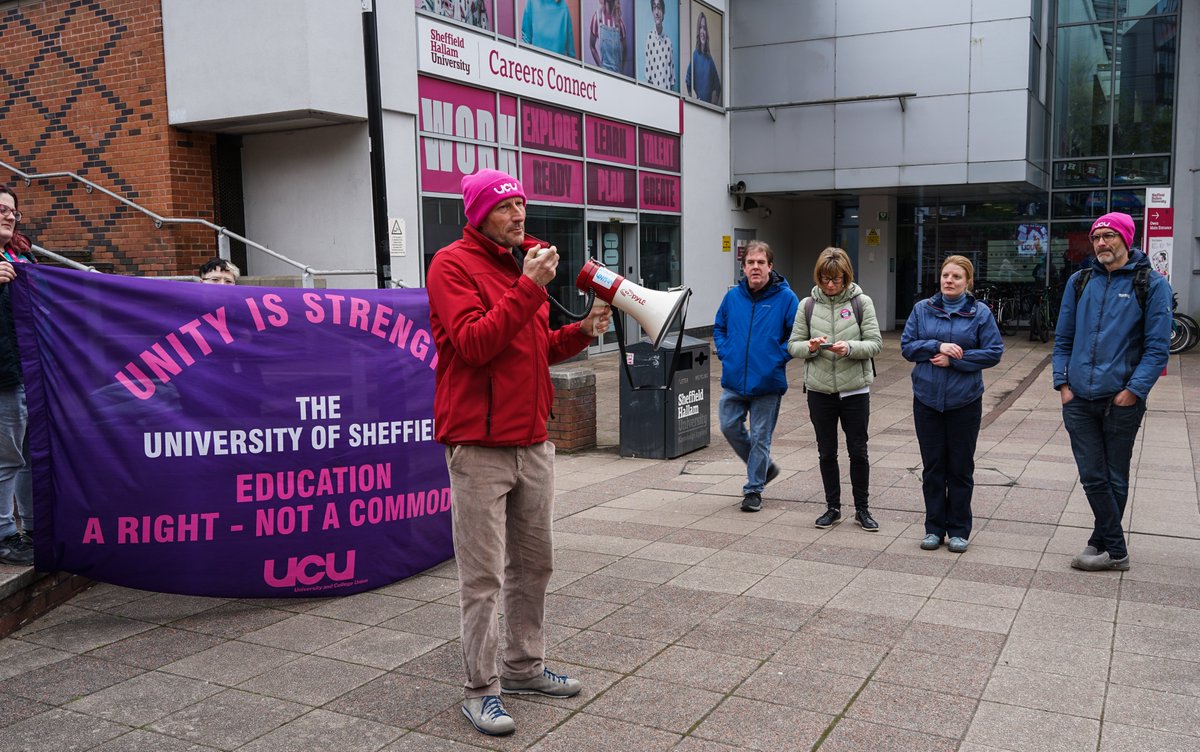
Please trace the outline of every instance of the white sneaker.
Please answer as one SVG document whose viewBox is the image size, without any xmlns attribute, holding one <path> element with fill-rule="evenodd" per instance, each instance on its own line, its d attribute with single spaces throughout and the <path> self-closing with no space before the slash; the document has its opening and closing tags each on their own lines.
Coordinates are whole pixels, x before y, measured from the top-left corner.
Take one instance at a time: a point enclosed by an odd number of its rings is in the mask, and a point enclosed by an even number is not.
<svg viewBox="0 0 1200 752">
<path fill-rule="evenodd" d="M 490 735 L 497 736 L 509 734 L 515 731 L 515 722 L 505 709 L 499 696 L 490 695 L 481 697 L 465 699 L 462 704 L 462 712 L 479 732 Z"/>
<path fill-rule="evenodd" d="M 501 678 L 501 692 L 507 694 L 536 694 L 556 698 L 564 698 L 573 697 L 581 691 L 582 685 L 579 680 L 556 674 L 544 668 L 542 675 L 524 680 L 513 680 Z"/>
</svg>

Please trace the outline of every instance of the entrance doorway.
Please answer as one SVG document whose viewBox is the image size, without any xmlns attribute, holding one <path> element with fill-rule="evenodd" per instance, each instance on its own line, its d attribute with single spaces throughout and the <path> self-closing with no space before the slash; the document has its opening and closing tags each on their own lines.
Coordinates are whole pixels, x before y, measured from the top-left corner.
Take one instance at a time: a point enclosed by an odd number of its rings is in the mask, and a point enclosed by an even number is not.
<svg viewBox="0 0 1200 752">
<path fill-rule="evenodd" d="M 638 259 L 636 236 L 637 228 L 636 224 L 619 221 L 588 221 L 587 226 L 587 254 L 609 269 L 638 284 L 642 284 Z M 614 316 L 621 315 L 627 345 L 637 342 L 642 336 L 642 331 L 635 319 L 627 314 L 614 310 Z M 595 353 L 612 351 L 618 349 L 616 330 L 614 325 L 601 337 L 599 345 L 593 345 L 589 350 Z"/>
</svg>

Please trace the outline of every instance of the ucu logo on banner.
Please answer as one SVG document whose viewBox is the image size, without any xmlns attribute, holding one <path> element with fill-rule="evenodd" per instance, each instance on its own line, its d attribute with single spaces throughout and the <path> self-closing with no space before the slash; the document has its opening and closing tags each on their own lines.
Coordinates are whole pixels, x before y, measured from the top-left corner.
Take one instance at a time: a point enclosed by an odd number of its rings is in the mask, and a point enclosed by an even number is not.
<svg viewBox="0 0 1200 752">
<path fill-rule="evenodd" d="M 273 587 L 295 587 L 299 585 L 312 586 L 326 579 L 334 581 L 348 581 L 354 578 L 356 550 L 350 550 L 345 553 L 345 558 L 342 568 L 338 569 L 335 562 L 336 554 L 332 552 L 324 555 L 313 554 L 302 557 L 290 557 L 286 563 L 286 568 L 282 576 L 277 575 L 275 559 L 264 560 L 263 576 L 266 583 Z"/>
<path fill-rule="evenodd" d="M 519 185 L 511 182 L 506 182 L 494 187 L 493 191 L 500 195 L 521 191 Z"/>
</svg>

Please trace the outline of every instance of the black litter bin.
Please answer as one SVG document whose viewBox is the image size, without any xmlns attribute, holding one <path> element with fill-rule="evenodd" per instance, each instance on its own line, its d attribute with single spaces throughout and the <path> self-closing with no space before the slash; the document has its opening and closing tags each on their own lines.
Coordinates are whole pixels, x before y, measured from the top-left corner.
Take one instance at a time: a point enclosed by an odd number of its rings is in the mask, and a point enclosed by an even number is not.
<svg viewBox="0 0 1200 752">
<path fill-rule="evenodd" d="M 667 389 L 633 389 L 623 367 L 620 376 L 620 456 L 662 459 L 674 458 L 708 445 L 710 438 L 710 347 L 707 341 L 684 335 L 673 380 Z M 654 349 L 648 340 L 629 346 L 626 351 L 634 386 L 649 385 L 664 385 L 670 373 L 677 335 L 667 335 L 659 349 Z"/>
</svg>

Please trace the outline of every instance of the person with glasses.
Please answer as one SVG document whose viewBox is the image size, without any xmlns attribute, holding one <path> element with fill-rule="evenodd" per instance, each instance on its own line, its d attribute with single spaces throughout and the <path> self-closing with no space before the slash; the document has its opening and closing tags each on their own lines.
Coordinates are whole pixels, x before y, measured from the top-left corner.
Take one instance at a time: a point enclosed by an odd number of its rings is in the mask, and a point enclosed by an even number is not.
<svg viewBox="0 0 1200 752">
<path fill-rule="evenodd" d="M 0 263 L 0 563 L 24 566 L 32 564 L 34 556 L 32 542 L 34 524 L 31 482 L 26 440 L 28 416 L 11 301 L 10 283 L 14 280 L 20 265 L 34 262 L 30 239 L 15 229 L 22 218 L 16 193 L 4 186 L 0 186 L 0 248 L 2 252 Z M 14 507 L 20 518 L 20 527 L 14 515 Z"/>
<path fill-rule="evenodd" d="M 922 461 L 922 487 L 926 512 L 925 535 L 920 544 L 922 550 L 936 550 L 945 542 L 951 553 L 966 553 L 973 524 L 972 511 L 974 456 L 982 420 L 983 370 L 999 363 L 1006 347 L 989 307 L 972 296 L 974 268 L 970 260 L 960 255 L 951 255 L 942 262 L 939 293 L 916 304 L 907 320 L 901 338 L 902 356 L 914 364 L 911 376 L 913 388 L 913 419 Z"/>
<path fill-rule="evenodd" d="M 647 36 L 644 48 L 644 74 L 646 84 L 673 91 L 676 87 L 676 68 L 674 46 L 671 36 L 667 34 L 664 25 L 666 12 L 665 0 L 650 0 L 652 15 L 654 23 Z"/>
<path fill-rule="evenodd" d="M 219 257 L 214 257 L 201 266 L 197 273 L 203 283 L 212 284 L 236 285 L 240 276 L 240 270 L 235 264 Z"/>
<path fill-rule="evenodd" d="M 1072 561 L 1070 566 L 1084 571 L 1129 570 L 1130 559 L 1121 523 L 1127 502 L 1132 449 L 1145 412 L 1148 395 L 1168 362 L 1172 295 L 1167 279 L 1152 269 L 1146 254 L 1131 248 L 1136 227 L 1130 215 L 1113 211 L 1095 220 L 1090 232 L 1093 256 L 1088 274 L 1078 271 L 1070 277 L 1061 303 L 1053 353 L 1053 387 L 1060 392 L 1064 425 L 1068 433 L 1081 483 L 1096 522 L 1086 547 Z"/>
<path fill-rule="evenodd" d="M 873 358 L 882 350 L 882 339 L 873 302 L 854 281 L 852 264 L 847 253 L 841 248 L 828 247 L 819 254 L 813 273 L 814 284 L 810 296 L 801 301 L 787 347 L 793 357 L 805 359 L 805 385 L 810 418 L 816 435 L 820 467 L 827 509 L 814 523 L 817 528 L 828 529 L 841 521 L 841 485 L 838 455 L 838 423 L 845 435 L 850 462 L 850 477 L 857 524 L 868 532 L 877 532 L 879 527 L 869 510 L 869 484 L 868 431 L 870 408 L 870 385 L 874 379 Z"/>
</svg>

